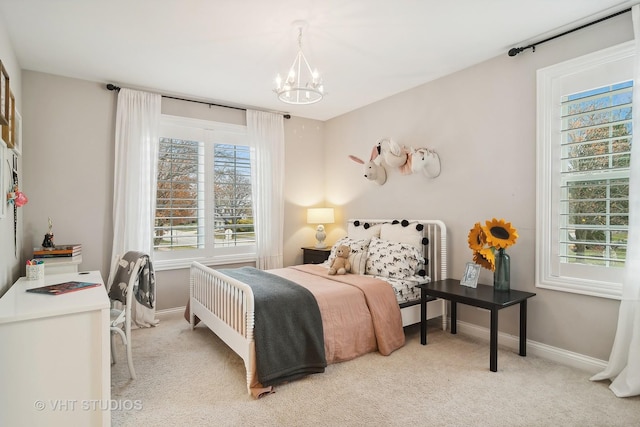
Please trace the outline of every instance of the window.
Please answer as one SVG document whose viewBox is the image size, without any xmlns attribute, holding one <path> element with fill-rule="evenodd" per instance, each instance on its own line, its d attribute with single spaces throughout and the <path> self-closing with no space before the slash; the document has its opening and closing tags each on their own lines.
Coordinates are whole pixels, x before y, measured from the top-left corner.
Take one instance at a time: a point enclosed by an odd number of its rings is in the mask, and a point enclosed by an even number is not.
<svg viewBox="0 0 640 427">
<path fill-rule="evenodd" d="M 166 268 L 184 268 L 194 259 L 210 264 L 247 261 L 255 260 L 255 237 L 253 223 L 250 150 L 246 140 L 246 127 L 163 115 L 161 123 L 161 135 L 159 143 L 156 214 L 154 228 L 154 255 L 158 263 Z"/>
<path fill-rule="evenodd" d="M 536 286 L 546 288 L 611 298 L 620 298 L 626 252 L 629 217 L 629 169 L 632 132 L 633 44 L 628 43 L 546 68 L 538 71 L 538 167 L 536 263 Z"/>
</svg>

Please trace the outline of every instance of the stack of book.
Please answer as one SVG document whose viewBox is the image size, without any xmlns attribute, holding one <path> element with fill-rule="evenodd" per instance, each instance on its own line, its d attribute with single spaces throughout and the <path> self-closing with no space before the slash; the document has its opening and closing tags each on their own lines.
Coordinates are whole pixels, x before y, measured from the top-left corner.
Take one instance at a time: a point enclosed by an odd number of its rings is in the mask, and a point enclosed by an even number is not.
<svg viewBox="0 0 640 427">
<path fill-rule="evenodd" d="M 68 261 L 75 261 L 81 259 L 81 244 L 67 244 L 65 245 L 56 245 L 52 248 L 44 248 L 42 247 L 34 248 L 33 255 L 33 259 L 41 259 L 49 261 L 53 260 Z"/>
</svg>

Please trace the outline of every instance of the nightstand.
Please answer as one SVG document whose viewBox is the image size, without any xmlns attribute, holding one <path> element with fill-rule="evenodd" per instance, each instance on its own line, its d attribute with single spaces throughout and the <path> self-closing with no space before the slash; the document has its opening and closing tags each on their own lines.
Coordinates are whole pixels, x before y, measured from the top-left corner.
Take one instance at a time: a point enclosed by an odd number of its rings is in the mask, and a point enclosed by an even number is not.
<svg viewBox="0 0 640 427">
<path fill-rule="evenodd" d="M 327 260 L 329 256 L 331 251 L 331 246 L 323 249 L 312 247 L 303 247 L 303 264 L 318 264 L 322 263 Z"/>
</svg>

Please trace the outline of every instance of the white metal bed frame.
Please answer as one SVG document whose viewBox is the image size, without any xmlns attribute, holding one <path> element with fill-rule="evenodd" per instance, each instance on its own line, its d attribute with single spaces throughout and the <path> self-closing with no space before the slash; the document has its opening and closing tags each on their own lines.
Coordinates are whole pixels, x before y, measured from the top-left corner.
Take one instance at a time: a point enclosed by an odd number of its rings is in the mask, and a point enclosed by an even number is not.
<svg viewBox="0 0 640 427">
<path fill-rule="evenodd" d="M 199 319 L 237 354 L 243 359 L 246 370 L 247 389 L 250 395 L 252 378 L 255 370 L 254 311 L 254 300 L 252 290 L 248 285 L 197 262 L 192 262 L 190 269 L 190 319 L 191 329 L 195 327 L 195 316 Z M 419 223 L 424 225 L 424 236 L 430 240 L 423 250 L 428 261 L 426 271 L 431 280 L 447 279 L 447 236 L 445 224 L 439 220 L 407 220 L 411 223 Z M 420 301 L 409 304 L 401 304 L 403 326 L 420 323 Z M 446 301 L 438 299 L 428 303 L 428 319 L 442 316 L 442 328 L 446 331 Z M 358 221 L 371 224 L 389 223 L 393 220 L 365 220 Z"/>
</svg>

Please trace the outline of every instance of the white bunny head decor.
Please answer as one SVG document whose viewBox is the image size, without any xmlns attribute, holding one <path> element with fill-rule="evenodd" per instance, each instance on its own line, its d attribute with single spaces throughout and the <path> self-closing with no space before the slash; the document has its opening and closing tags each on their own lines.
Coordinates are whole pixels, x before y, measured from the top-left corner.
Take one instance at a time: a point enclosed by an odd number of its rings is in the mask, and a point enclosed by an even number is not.
<svg viewBox="0 0 640 427">
<path fill-rule="evenodd" d="M 359 158 L 355 156 L 351 155 L 348 156 L 351 160 L 359 164 L 364 165 L 364 177 L 370 180 L 375 182 L 379 185 L 383 185 L 386 181 L 387 176 L 385 168 L 381 165 L 380 160 L 378 157 L 378 152 L 377 147 L 374 146 L 371 155 L 370 160 L 366 162 Z"/>
</svg>

